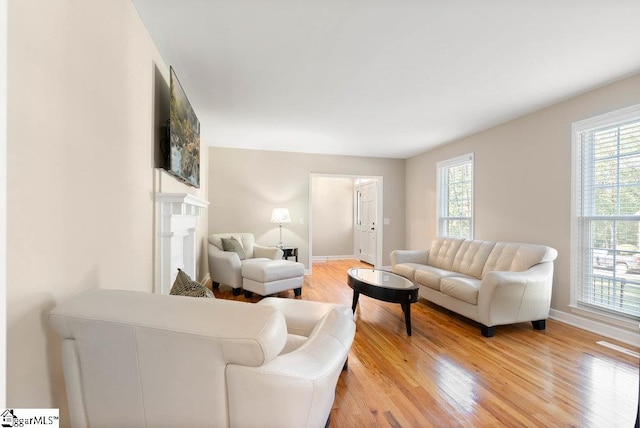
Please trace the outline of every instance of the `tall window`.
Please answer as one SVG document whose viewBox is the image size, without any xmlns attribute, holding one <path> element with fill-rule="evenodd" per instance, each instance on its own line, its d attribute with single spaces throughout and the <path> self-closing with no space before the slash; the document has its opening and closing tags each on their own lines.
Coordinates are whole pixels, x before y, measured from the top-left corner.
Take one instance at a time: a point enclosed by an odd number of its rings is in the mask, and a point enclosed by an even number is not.
<svg viewBox="0 0 640 428">
<path fill-rule="evenodd" d="M 469 238 L 473 238 L 473 153 L 437 163 L 438 173 L 437 197 L 438 203 L 438 236 L 445 236 Z"/>
<path fill-rule="evenodd" d="M 628 319 L 640 320 L 640 105 L 574 123 L 573 128 L 574 189 L 573 193 L 574 211 L 572 218 L 572 270 L 573 302 L 575 306 L 606 312 Z"/>
</svg>

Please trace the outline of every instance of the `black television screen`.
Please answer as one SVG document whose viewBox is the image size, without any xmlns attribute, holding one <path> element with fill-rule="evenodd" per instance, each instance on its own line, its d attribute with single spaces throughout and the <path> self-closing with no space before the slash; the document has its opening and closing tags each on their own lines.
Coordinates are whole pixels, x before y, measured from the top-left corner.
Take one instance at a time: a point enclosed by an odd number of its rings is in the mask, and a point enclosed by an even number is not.
<svg viewBox="0 0 640 428">
<path fill-rule="evenodd" d="M 199 175 L 200 165 L 200 124 L 172 67 L 170 67 L 170 116 L 168 130 L 168 149 L 165 154 L 165 167 L 170 173 L 191 186 L 199 188 L 200 179 Z"/>
</svg>

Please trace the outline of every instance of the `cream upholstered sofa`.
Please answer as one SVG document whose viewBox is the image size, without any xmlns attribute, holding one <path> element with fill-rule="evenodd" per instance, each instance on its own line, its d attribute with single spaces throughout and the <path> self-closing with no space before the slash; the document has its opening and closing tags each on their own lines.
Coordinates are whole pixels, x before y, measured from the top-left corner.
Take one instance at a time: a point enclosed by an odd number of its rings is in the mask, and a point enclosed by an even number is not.
<svg viewBox="0 0 640 428">
<path fill-rule="evenodd" d="M 392 271 L 413 281 L 420 286 L 419 296 L 480 323 L 482 334 L 487 337 L 495 335 L 495 326 L 530 321 L 535 329 L 543 330 L 549 315 L 554 265 L 558 253 L 555 249 L 541 245 L 446 238 L 438 238 L 433 241 L 429 250 L 396 250 L 391 253 Z"/>
<path fill-rule="evenodd" d="M 347 358 L 355 333 L 353 318 L 327 304 L 311 330 L 295 330 L 293 346 L 289 342 L 286 314 L 267 302 L 258 304 L 216 299 L 163 295 L 121 290 L 92 290 L 78 295 L 57 306 L 49 315 L 50 322 L 62 338 L 61 350 L 71 422 L 74 427 L 96 426 L 157 427 L 163 426 L 270 427 L 323 427 L 327 422 L 334 399 L 337 381 Z M 281 299 L 290 301 L 289 305 L 306 302 L 292 299 Z"/>
</svg>

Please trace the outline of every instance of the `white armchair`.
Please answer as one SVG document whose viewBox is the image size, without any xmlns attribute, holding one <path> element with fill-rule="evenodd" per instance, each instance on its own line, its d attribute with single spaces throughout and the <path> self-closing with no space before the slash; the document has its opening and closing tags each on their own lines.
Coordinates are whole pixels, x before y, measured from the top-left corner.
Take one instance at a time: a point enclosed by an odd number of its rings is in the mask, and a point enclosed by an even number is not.
<svg viewBox="0 0 640 428">
<path fill-rule="evenodd" d="M 275 307 L 227 300 L 164 295 L 131 291 L 102 289 L 84 292 L 57 306 L 49 315 L 49 320 L 62 339 L 61 348 L 71 425 L 75 427 L 97 426 L 152 427 L 170 426 L 263 427 L 324 427 L 328 419 L 334 399 L 336 385 L 354 339 L 355 327 L 352 317 L 330 307 L 308 336 L 297 345 L 285 347 L 288 337 L 285 315 Z M 307 302 L 290 299 L 289 305 Z"/>
<path fill-rule="evenodd" d="M 213 234 L 208 237 L 208 252 L 209 268 L 212 281 L 214 287 L 224 284 L 232 287 L 234 295 L 239 295 L 243 286 L 242 269 L 242 265 L 249 262 L 259 260 L 278 260 L 283 258 L 283 251 L 278 248 L 261 246 L 255 243 L 254 235 L 250 233 L 222 233 L 220 234 Z M 246 258 L 242 261 L 236 252 L 223 251 L 222 239 L 235 237 L 242 245 Z"/>
</svg>

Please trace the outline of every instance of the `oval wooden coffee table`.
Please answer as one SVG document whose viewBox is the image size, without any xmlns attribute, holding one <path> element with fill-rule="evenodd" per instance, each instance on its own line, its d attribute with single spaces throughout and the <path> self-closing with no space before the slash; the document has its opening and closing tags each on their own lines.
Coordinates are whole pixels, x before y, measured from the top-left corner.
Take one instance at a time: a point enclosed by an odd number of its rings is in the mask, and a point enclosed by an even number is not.
<svg viewBox="0 0 640 428">
<path fill-rule="evenodd" d="M 353 268 L 348 271 L 348 286 L 354 290 L 353 296 L 352 311 L 355 312 L 360 294 L 383 301 L 400 304 L 404 313 L 407 334 L 411 337 L 411 319 L 410 304 L 416 302 L 418 299 L 419 286 L 407 279 L 399 275 L 389 272 L 381 270 L 366 268 Z"/>
</svg>

